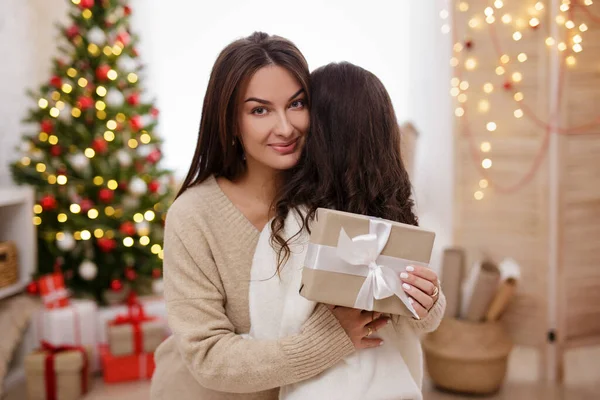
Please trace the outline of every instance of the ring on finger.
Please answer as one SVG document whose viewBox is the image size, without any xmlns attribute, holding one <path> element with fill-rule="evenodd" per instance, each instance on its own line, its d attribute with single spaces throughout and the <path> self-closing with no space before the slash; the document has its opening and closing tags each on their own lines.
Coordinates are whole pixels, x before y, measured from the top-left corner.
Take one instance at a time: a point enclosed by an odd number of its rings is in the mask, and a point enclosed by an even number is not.
<svg viewBox="0 0 600 400">
<path fill-rule="evenodd" d="M 432 295 L 430 296 L 433 298 L 437 297 L 439 293 L 439 291 L 438 286 L 434 286 L 434 290 Z"/>
<path fill-rule="evenodd" d="M 372 335 L 373 331 L 374 330 L 370 327 L 367 327 L 368 332 L 367 333 L 365 337 L 368 337 Z"/>
</svg>

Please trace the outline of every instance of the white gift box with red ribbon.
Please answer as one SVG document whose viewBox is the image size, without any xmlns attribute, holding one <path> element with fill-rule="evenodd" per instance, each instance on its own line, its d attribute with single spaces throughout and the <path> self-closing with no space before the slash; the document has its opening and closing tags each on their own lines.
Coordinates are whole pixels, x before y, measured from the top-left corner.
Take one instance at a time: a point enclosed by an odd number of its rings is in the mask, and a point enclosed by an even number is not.
<svg viewBox="0 0 600 400">
<path fill-rule="evenodd" d="M 93 371 L 100 371 L 100 363 L 99 359 L 96 323 L 97 319 L 97 306 L 95 302 L 90 300 L 71 300 L 69 306 L 52 309 L 44 309 L 38 312 L 33 322 L 34 334 L 37 342 L 44 341 L 56 346 L 64 345 L 83 346 L 89 346 L 92 350 L 93 356 L 90 365 Z"/>
</svg>

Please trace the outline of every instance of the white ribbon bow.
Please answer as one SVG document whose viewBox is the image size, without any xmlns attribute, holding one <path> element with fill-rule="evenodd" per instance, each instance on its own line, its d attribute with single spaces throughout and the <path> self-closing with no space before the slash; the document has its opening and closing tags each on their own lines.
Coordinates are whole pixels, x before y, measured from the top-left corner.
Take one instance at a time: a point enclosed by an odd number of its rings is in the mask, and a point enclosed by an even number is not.
<svg viewBox="0 0 600 400">
<path fill-rule="evenodd" d="M 382 258 L 387 259 L 391 258 L 380 255 L 390 236 L 392 225 L 382 220 L 370 219 L 369 233 L 350 238 L 342 228 L 339 236 L 337 248 L 337 256 L 349 264 L 368 268 L 365 280 L 357 296 L 354 308 L 373 311 L 374 299 L 380 300 L 394 295 L 398 296 L 415 318 L 419 318 L 402 287 L 399 275 L 406 265 L 406 260 L 400 260 L 396 259 L 392 266 L 384 265 L 391 264 L 389 261 L 384 264 Z"/>
</svg>

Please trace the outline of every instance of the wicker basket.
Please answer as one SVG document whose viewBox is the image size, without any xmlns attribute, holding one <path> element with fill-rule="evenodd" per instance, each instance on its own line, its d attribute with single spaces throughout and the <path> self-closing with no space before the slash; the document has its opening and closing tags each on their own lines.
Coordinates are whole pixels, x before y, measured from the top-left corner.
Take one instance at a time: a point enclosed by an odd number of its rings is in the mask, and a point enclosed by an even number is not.
<svg viewBox="0 0 600 400">
<path fill-rule="evenodd" d="M 498 391 L 505 379 L 508 357 L 513 345 L 500 322 L 484 323 L 476 323 L 453 319 L 444 319 L 437 331 L 430 334 L 425 338 L 423 345 L 428 372 L 434 384 L 439 388 L 459 393 L 474 394 L 489 394 Z"/>
<path fill-rule="evenodd" d="M 0 242 L 0 288 L 6 287 L 17 283 L 18 279 L 18 269 L 17 250 L 15 242 Z"/>
</svg>

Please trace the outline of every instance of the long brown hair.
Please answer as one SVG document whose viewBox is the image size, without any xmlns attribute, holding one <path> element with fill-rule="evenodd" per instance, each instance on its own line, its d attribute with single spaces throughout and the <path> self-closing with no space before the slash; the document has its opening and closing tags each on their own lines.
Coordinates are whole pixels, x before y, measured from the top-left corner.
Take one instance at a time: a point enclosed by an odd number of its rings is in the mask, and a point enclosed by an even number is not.
<svg viewBox="0 0 600 400">
<path fill-rule="evenodd" d="M 196 147 L 191 166 L 177 197 L 190 187 L 202 182 L 212 175 L 224 177 L 232 181 L 244 172 L 246 167 L 243 158 L 243 149 L 237 138 L 238 134 L 237 119 L 240 88 L 261 68 L 270 65 L 278 65 L 288 70 L 298 81 L 309 97 L 309 80 L 310 74 L 306 60 L 297 47 L 287 39 L 261 32 L 256 32 L 248 37 L 234 41 L 221 51 L 213 67 L 204 99 L 200 125 Z"/>
<path fill-rule="evenodd" d="M 282 238 L 286 215 L 293 210 L 299 212 L 302 206 L 307 207 L 307 213 L 304 217 L 301 230 L 305 228 L 310 232 L 310 222 L 314 219 L 316 210 L 320 207 L 377 217 L 413 225 L 418 225 L 411 197 L 411 184 L 400 154 L 400 130 L 389 95 L 380 80 L 370 72 L 347 62 L 329 64 L 314 71 L 311 76 L 311 130 L 306 139 L 304 150 L 296 167 L 284 172 L 285 178 L 277 196 L 275 206 L 276 215 L 271 224 L 272 233 L 271 244 L 278 249 L 278 272 L 290 255 L 289 243 L 299 232 L 291 238 Z"/>
</svg>

